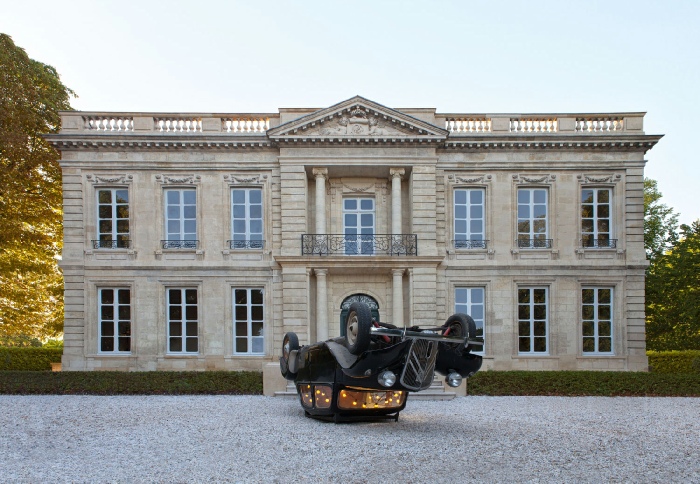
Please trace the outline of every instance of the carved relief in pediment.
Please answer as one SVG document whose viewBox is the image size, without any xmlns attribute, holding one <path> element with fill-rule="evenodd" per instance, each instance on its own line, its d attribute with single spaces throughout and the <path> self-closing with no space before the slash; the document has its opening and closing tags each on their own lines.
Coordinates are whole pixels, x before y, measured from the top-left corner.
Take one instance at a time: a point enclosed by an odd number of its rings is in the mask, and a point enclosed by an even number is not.
<svg viewBox="0 0 700 484">
<path fill-rule="evenodd" d="M 412 133 L 402 131 L 392 126 L 378 116 L 370 115 L 364 110 L 358 106 L 347 115 L 343 115 L 337 119 L 335 118 L 305 132 L 309 135 L 328 136 L 407 136 Z"/>
</svg>

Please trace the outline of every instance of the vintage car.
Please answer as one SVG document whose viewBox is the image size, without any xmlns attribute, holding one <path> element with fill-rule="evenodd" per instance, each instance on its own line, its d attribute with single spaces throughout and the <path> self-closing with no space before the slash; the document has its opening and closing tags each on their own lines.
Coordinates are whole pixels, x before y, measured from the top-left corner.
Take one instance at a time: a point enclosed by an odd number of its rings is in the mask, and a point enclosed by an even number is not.
<svg viewBox="0 0 700 484">
<path fill-rule="evenodd" d="M 350 306 L 345 323 L 345 336 L 301 347 L 297 335 L 292 332 L 285 334 L 280 362 L 281 375 L 294 383 L 306 416 L 335 421 L 358 419 L 391 418 L 398 420 L 399 412 L 404 409 L 410 392 L 417 392 L 429 388 L 434 378 L 435 371 L 445 376 L 447 385 L 455 388 L 481 368 L 482 357 L 471 352 L 475 348 L 479 351 L 483 346 L 483 338 L 476 337 L 476 326 L 473 319 L 465 314 L 453 314 L 441 327 L 429 328 L 412 327 L 402 328 L 374 320 L 367 304 L 356 302 Z"/>
</svg>

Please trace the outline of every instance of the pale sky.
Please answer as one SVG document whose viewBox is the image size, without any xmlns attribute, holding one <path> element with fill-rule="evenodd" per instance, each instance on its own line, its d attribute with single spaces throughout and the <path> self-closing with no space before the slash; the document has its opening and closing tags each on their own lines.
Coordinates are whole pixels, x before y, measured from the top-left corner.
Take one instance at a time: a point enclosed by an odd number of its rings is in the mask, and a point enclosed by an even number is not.
<svg viewBox="0 0 700 484">
<path fill-rule="evenodd" d="M 34 59 L 55 66 L 66 85 L 78 93 L 71 106 L 84 111 L 218 112 L 276 112 L 279 107 L 327 107 L 357 94 L 392 108 L 431 107 L 443 113 L 589 113 L 646 111 L 645 133 L 666 135 L 647 155 L 646 176 L 658 180 L 664 203 L 679 211 L 682 224 L 700 218 L 700 156 L 693 146 L 700 128 L 700 0 L 492 1 L 335 0 L 315 1 L 212 1 L 0 0 L 0 32 L 7 34 Z"/>
</svg>

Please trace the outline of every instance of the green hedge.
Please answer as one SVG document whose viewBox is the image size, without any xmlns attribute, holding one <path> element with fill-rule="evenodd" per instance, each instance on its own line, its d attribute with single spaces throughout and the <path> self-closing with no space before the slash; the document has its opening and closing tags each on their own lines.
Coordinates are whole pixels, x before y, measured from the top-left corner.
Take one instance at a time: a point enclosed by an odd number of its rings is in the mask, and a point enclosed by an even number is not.
<svg viewBox="0 0 700 484">
<path fill-rule="evenodd" d="M 482 371 L 469 379 L 467 390 L 470 395 L 511 396 L 642 396 L 700 396 L 700 374 L 678 373 L 617 372 L 565 371 L 543 371 L 539 372 L 515 371 Z"/>
<path fill-rule="evenodd" d="M 0 371 L 51 371 L 51 362 L 61 362 L 61 357 L 63 352 L 62 348 L 23 347 L 22 347 L 0 347 Z"/>
<path fill-rule="evenodd" d="M 650 371 L 657 373 L 700 373 L 700 350 L 686 350 L 684 351 L 666 351 L 662 352 L 652 351 L 648 351 L 647 354 L 649 361 Z"/>
<path fill-rule="evenodd" d="M 171 372 L 167 371 L 149 372 L 47 372 L 7 371 L 0 373 L 0 394 L 45 394 L 62 395 L 79 394 L 102 395 L 185 395 L 208 394 L 251 395 L 262 394 L 262 372 L 233 372 L 217 371 L 195 372 Z"/>
</svg>

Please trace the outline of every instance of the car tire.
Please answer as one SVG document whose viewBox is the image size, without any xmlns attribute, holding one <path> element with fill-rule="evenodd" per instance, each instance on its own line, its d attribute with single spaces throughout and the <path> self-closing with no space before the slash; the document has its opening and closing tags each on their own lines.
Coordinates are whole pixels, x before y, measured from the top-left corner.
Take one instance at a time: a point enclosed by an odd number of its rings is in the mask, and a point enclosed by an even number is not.
<svg viewBox="0 0 700 484">
<path fill-rule="evenodd" d="M 359 302 L 353 302 L 350 307 L 346 319 L 346 348 L 354 355 L 360 355 L 369 348 L 371 340 L 372 317 L 370 309 L 366 304 Z"/>
<path fill-rule="evenodd" d="M 476 335 L 476 324 L 472 317 L 466 314 L 460 313 L 456 313 L 448 318 L 443 326 L 445 329 L 443 333 L 449 329 L 449 336 L 455 336 L 463 338 L 466 336 L 473 337 Z M 465 348 L 466 351 L 471 351 L 471 345 L 467 345 Z"/>
<path fill-rule="evenodd" d="M 289 370 L 289 358 L 291 352 L 300 348 L 298 337 L 295 332 L 289 332 L 284 335 L 282 347 L 282 358 L 280 362 L 281 370 L 283 377 L 287 379 L 293 379 L 296 375 L 291 373 Z"/>
</svg>

